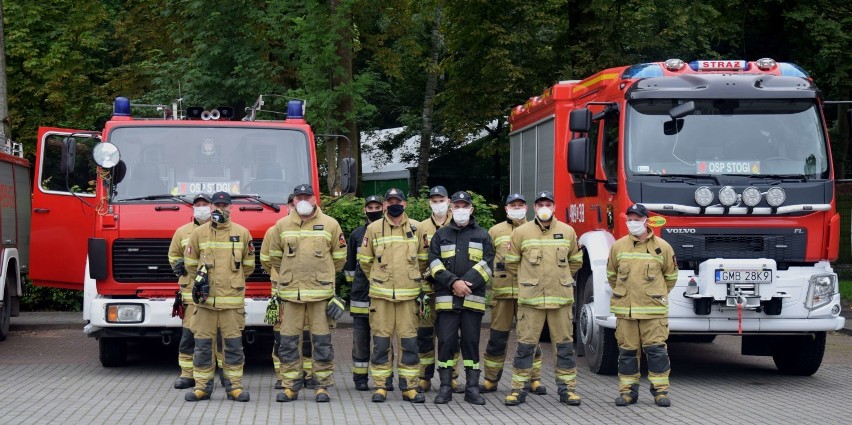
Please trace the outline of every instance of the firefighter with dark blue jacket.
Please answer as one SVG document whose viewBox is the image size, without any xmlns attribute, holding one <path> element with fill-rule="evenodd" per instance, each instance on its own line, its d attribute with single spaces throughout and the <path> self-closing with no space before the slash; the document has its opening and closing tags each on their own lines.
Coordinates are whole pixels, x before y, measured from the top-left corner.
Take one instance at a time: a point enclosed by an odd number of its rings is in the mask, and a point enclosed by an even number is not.
<svg viewBox="0 0 852 425">
<path fill-rule="evenodd" d="M 451 197 L 453 211 L 452 222 L 438 230 L 430 242 L 429 263 L 430 272 L 435 281 L 435 302 L 437 313 L 436 331 L 438 342 L 438 356 L 437 367 L 440 380 L 439 394 L 435 399 L 436 404 L 447 404 L 452 398 L 452 373 L 455 365 L 454 354 L 458 351 L 460 342 L 466 377 L 465 400 L 473 404 L 484 405 L 486 400 L 480 395 L 479 380 L 480 371 L 479 356 L 480 329 L 485 306 L 486 284 L 491 278 L 494 251 L 491 239 L 486 229 L 480 227 L 472 215 L 474 210 L 469 193 L 460 190 Z"/>
</svg>

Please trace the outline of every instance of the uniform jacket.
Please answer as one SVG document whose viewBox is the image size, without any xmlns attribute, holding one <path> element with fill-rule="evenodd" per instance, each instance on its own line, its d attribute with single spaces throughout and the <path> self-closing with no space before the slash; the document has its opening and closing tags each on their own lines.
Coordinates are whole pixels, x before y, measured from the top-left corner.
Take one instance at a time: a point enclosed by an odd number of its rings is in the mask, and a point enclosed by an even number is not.
<svg viewBox="0 0 852 425">
<path fill-rule="evenodd" d="M 431 216 L 419 224 L 423 234 L 423 238 L 422 242 L 425 249 L 421 251 L 419 260 L 428 263 L 429 247 L 434 234 L 441 228 L 449 224 L 452 219 L 452 211 L 450 208 L 444 221 L 440 223 L 435 221 L 434 215 L 429 215 Z M 427 274 L 422 286 L 422 291 L 425 293 L 430 294 L 434 292 L 433 286 L 434 284 L 434 280 L 430 274 Z"/>
<path fill-rule="evenodd" d="M 174 267 L 178 261 L 184 259 L 184 253 L 190 234 L 200 225 L 194 218 L 193 221 L 178 228 L 175 232 L 171 241 L 168 252 L 168 259 L 171 267 Z M 193 276 L 187 272 L 187 274 L 178 278 L 178 282 L 180 289 L 183 303 L 188 304 L 192 304 L 192 296 Z"/>
<path fill-rule="evenodd" d="M 209 222 L 198 227 L 191 233 L 184 252 L 185 262 L 188 274 L 194 279 L 199 267 L 206 264 L 210 288 L 209 298 L 199 307 L 221 310 L 220 309 L 244 308 L 245 286 L 245 278 L 253 273 L 255 266 L 255 254 L 251 236 L 248 230 L 240 225 L 229 221 L 224 224 Z"/>
<path fill-rule="evenodd" d="M 567 224 L 559 221 L 554 216 L 549 228 L 543 227 L 538 219 L 525 223 L 513 231 L 510 241 L 510 247 L 505 256 L 506 268 L 509 273 L 517 273 L 518 285 L 518 304 L 541 309 L 553 309 L 574 303 L 573 290 L 574 280 L 572 276 L 582 267 L 583 255 L 578 245 L 576 234 L 573 228 Z"/>
<path fill-rule="evenodd" d="M 431 275 L 434 279 L 436 310 L 450 310 L 464 308 L 484 313 L 486 285 L 491 278 L 494 255 L 493 245 L 487 231 L 478 225 L 473 216 L 467 226 L 459 227 L 454 221 L 437 231 L 431 241 L 429 255 L 429 266 Z M 472 293 L 464 297 L 453 296 L 452 284 L 459 279 L 472 283 Z"/>
<path fill-rule="evenodd" d="M 402 301 L 415 299 L 420 295 L 423 278 L 422 274 L 425 269 L 425 261 L 418 261 L 418 254 L 422 255 L 425 249 L 422 242 L 424 235 L 416 223 L 412 223 L 404 212 L 399 225 L 393 225 L 386 213 L 383 218 L 368 225 L 361 246 L 361 251 L 357 256 L 362 268 L 370 283 L 369 297 L 394 301 Z"/>
<path fill-rule="evenodd" d="M 278 221 L 265 236 L 270 241 L 262 243 L 262 261 L 269 261 L 270 276 L 280 298 L 292 302 L 305 302 L 326 300 L 334 296 L 335 273 L 341 270 L 345 261 L 347 243 L 338 222 L 334 218 L 325 215 L 318 206 L 312 215 L 305 221 L 296 213 L 292 213 Z M 268 253 L 263 253 L 263 245 L 268 249 Z"/>
<path fill-rule="evenodd" d="M 649 236 L 643 241 L 632 235 L 624 236 L 614 243 L 610 252 L 607 268 L 607 278 L 613 292 L 610 303 L 612 313 L 619 317 L 627 317 L 640 319 L 664 317 L 668 315 L 668 294 L 674 288 L 678 275 L 678 268 L 673 250 L 667 242 L 655 236 L 649 226 Z"/>
<path fill-rule="evenodd" d="M 369 315 L 369 282 L 361 267 L 357 257 L 361 250 L 361 243 L 364 238 L 368 223 L 354 229 L 350 236 L 347 251 L 346 263 L 343 270 L 346 276 L 346 281 L 351 284 L 350 297 L 350 315 Z"/>
<path fill-rule="evenodd" d="M 492 282 L 493 296 L 494 299 L 516 299 L 518 292 L 517 276 L 516 273 L 511 273 L 507 270 L 505 258 L 507 252 L 509 251 L 511 235 L 514 229 L 526 222 L 525 220 L 508 220 L 492 226 L 488 233 L 492 240 L 495 252 L 494 267 L 494 273 Z"/>
</svg>

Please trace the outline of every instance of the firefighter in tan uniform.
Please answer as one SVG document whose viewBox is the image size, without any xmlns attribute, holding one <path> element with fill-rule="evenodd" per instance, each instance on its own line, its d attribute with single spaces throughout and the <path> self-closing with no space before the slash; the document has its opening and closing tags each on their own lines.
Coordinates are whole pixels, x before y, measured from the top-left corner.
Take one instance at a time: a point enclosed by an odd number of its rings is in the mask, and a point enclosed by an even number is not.
<svg viewBox="0 0 852 425">
<path fill-rule="evenodd" d="M 346 255 L 346 241 L 338 222 L 322 212 L 316 204 L 316 198 L 310 185 L 304 184 L 296 187 L 293 192 L 296 212 L 278 221 L 274 226 L 276 230 L 270 234 L 269 250 L 282 252 L 280 267 L 270 278 L 277 286 L 278 297 L 282 300 L 281 315 L 282 320 L 278 356 L 281 362 L 280 371 L 283 389 L 276 397 L 277 402 L 288 402 L 298 399 L 298 391 L 302 388 L 303 364 L 300 355 L 304 325 L 309 324 L 313 353 L 313 374 L 317 382 L 315 397 L 316 402 L 327 402 L 331 400 L 327 388 L 334 385 L 332 377 L 334 354 L 327 311 L 335 292 L 335 273 L 343 268 Z"/>
<path fill-rule="evenodd" d="M 372 402 L 384 402 L 387 396 L 386 381 L 392 372 L 391 338 L 396 334 L 401 355 L 396 358 L 403 399 L 415 403 L 423 403 L 426 397 L 416 391 L 419 372 L 419 361 L 417 341 L 417 327 L 419 319 L 417 299 L 420 294 L 425 268 L 418 259 L 418 254 L 423 254 L 423 233 L 409 219 L 405 213 L 405 197 L 401 190 L 393 188 L 385 193 L 385 217 L 373 222 L 368 226 L 357 257 L 370 283 L 370 326 L 373 333 L 373 345 L 370 370 L 376 389 L 372 398 Z"/>
<path fill-rule="evenodd" d="M 224 357 L 223 365 L 225 382 L 231 386 L 226 388 L 228 399 L 243 402 L 250 401 L 249 393 L 243 390 L 242 380 L 244 361 L 242 333 L 245 323 L 245 279 L 254 272 L 255 256 L 251 235 L 246 228 L 230 221 L 231 199 L 228 193 L 216 192 L 211 199 L 215 209 L 211 214 L 211 222 L 198 227 L 191 234 L 184 253 L 186 268 L 189 275 L 194 277 L 193 300 L 197 306 L 192 323 L 195 340 L 195 348 L 193 361 L 195 388 L 184 397 L 188 401 L 208 400 L 212 392 L 215 367 L 212 352 L 214 339 L 220 330 L 223 339 Z"/>
<path fill-rule="evenodd" d="M 535 202 L 536 220 L 521 225 L 512 233 L 509 251 L 505 254 L 506 268 L 511 273 L 517 273 L 518 285 L 517 348 L 513 366 L 512 390 L 505 400 L 506 405 L 517 405 L 524 402 L 529 388 L 535 350 L 544 324 L 548 324 L 552 344 L 555 348 L 556 360 L 556 369 L 555 373 L 560 402 L 573 406 L 580 405 L 582 399 L 576 392 L 576 365 L 573 346 L 573 328 L 571 317 L 573 298 L 574 275 L 582 266 L 583 258 L 574 229 L 554 217 L 554 195 L 548 191 L 540 191 Z"/>
<path fill-rule="evenodd" d="M 420 318 L 417 331 L 417 338 L 420 361 L 420 372 L 417 392 L 429 392 L 432 387 L 432 379 L 435 373 L 435 330 L 436 316 L 434 290 L 433 286 L 434 278 L 428 274 L 423 282 L 420 302 L 427 301 L 429 314 L 425 314 Z M 450 202 L 448 191 L 442 186 L 435 186 L 429 190 L 429 200 L 432 213 L 429 218 L 420 223 L 420 229 L 424 235 L 423 243 L 425 248 L 418 259 L 422 261 L 428 261 L 428 248 L 434 234 L 441 228 L 449 224 L 452 219 L 452 213 L 449 208 Z M 453 387 L 455 392 L 464 392 L 464 387 L 459 385 L 456 380 L 459 376 L 458 365 L 453 370 Z M 457 365 L 460 361 L 459 353 L 456 353 L 455 360 Z"/>
<path fill-rule="evenodd" d="M 658 406 L 669 407 L 671 402 L 668 396 L 670 365 L 666 343 L 668 336 L 668 295 L 675 285 L 678 277 L 678 269 L 673 249 L 667 242 L 656 236 L 647 224 L 648 211 L 644 205 L 636 204 L 627 209 L 627 226 L 630 234 L 616 241 L 611 249 L 608 261 L 607 274 L 608 281 L 613 290 L 611 301 L 611 311 L 616 317 L 616 337 L 619 347 L 618 371 L 621 395 L 614 401 L 619 407 L 637 403 L 640 376 L 639 348 L 645 352 L 648 362 L 648 378 L 651 383 L 651 392 Z"/>
<path fill-rule="evenodd" d="M 505 209 L 508 219 L 493 226 L 488 231 L 495 249 L 494 272 L 492 283 L 492 296 L 490 334 L 484 357 L 484 380 L 480 390 L 486 393 L 495 391 L 502 376 L 509 334 L 517 314 L 518 305 L 517 301 L 518 291 L 517 276 L 507 270 L 505 256 L 509 250 L 512 231 L 526 222 L 527 204 L 522 194 L 515 193 L 507 196 Z M 541 345 L 536 345 L 530 381 L 530 392 L 540 395 L 546 395 L 546 388 L 541 382 Z"/>
</svg>

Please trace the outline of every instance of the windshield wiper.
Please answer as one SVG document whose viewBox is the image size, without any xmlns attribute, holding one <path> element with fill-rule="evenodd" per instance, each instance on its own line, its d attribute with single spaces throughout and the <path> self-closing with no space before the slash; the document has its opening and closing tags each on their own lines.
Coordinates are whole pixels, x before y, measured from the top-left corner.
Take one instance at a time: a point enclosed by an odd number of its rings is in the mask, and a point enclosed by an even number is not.
<svg viewBox="0 0 852 425">
<path fill-rule="evenodd" d="M 120 199 L 117 199 L 116 202 L 134 201 L 145 200 L 154 200 L 171 199 L 178 200 L 188 205 L 193 205 L 193 203 L 180 196 L 168 194 L 162 194 L 158 195 L 151 195 L 140 197 Z"/>
<path fill-rule="evenodd" d="M 719 184 L 718 179 L 715 175 L 674 174 L 673 174 L 633 174 L 633 176 L 643 176 L 660 177 L 662 182 L 681 182 L 689 184 L 695 184 L 696 180 L 704 179 L 708 179 L 713 181 L 717 185 Z"/>
<path fill-rule="evenodd" d="M 276 204 L 272 202 L 264 200 L 258 195 L 238 194 L 236 195 L 232 195 L 232 199 L 247 199 L 255 201 L 271 209 L 276 212 L 280 212 L 280 207 Z"/>
<path fill-rule="evenodd" d="M 803 181 L 807 183 L 808 179 L 807 175 L 801 174 L 749 174 L 745 175 L 741 174 L 724 174 L 727 176 L 735 176 L 751 178 L 762 179 L 771 179 L 785 180 Z"/>
</svg>

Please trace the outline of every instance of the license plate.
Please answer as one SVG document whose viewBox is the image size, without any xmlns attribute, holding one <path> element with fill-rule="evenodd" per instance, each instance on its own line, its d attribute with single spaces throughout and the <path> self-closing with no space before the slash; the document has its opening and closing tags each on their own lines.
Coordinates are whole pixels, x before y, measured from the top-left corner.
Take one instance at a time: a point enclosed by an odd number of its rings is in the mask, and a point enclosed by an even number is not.
<svg viewBox="0 0 852 425">
<path fill-rule="evenodd" d="M 733 283 L 759 284 L 772 283 L 772 270 L 768 269 L 715 269 L 715 283 Z"/>
</svg>

